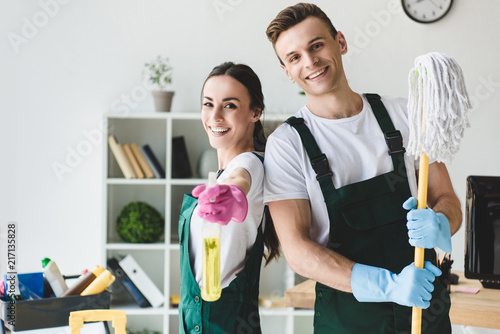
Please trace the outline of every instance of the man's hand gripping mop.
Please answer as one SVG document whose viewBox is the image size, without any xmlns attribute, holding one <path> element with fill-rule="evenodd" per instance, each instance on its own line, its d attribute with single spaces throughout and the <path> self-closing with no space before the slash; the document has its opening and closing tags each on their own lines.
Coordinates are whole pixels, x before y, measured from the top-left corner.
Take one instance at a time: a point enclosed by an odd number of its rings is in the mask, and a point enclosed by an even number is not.
<svg viewBox="0 0 500 334">
<path fill-rule="evenodd" d="M 427 205 L 427 195 L 429 158 L 441 162 L 448 162 L 459 149 L 460 140 L 463 136 L 464 129 L 469 126 L 467 112 L 471 108 L 461 69 L 454 59 L 445 54 L 433 52 L 417 57 L 414 63 L 415 67 L 410 71 L 409 78 L 410 89 L 408 103 L 410 134 L 407 153 L 420 159 L 418 186 L 418 204 L 417 209 L 425 209 Z M 412 334 L 421 334 L 422 309 L 413 306 L 412 319 Z M 415 247 L 415 267 L 424 268 L 424 248 Z"/>
</svg>

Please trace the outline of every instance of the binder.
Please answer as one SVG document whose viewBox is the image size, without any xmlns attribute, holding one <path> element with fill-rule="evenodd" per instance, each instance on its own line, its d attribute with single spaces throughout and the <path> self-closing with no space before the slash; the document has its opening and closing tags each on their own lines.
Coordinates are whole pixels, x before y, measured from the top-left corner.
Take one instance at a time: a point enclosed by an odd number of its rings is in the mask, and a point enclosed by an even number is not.
<svg viewBox="0 0 500 334">
<path fill-rule="evenodd" d="M 118 263 L 130 279 L 141 292 L 153 307 L 157 307 L 161 306 L 164 302 L 164 296 L 162 293 L 150 278 L 143 270 L 131 255 L 128 255 Z"/>
<path fill-rule="evenodd" d="M 133 298 L 137 303 L 141 307 L 150 307 L 151 305 L 146 298 L 132 281 L 125 272 L 120 265 L 117 259 L 111 258 L 107 260 L 108 266 L 111 270 L 116 278 Z"/>
</svg>

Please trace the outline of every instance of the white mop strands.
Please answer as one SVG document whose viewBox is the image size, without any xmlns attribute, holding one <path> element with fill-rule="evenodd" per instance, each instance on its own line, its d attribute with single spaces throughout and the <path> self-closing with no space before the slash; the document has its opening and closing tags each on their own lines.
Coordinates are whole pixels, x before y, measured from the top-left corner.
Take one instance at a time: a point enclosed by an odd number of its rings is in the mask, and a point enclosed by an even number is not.
<svg viewBox="0 0 500 334">
<path fill-rule="evenodd" d="M 409 73 L 409 94 L 408 105 L 410 132 L 407 153 L 418 158 L 422 153 L 426 153 L 430 159 L 448 163 L 459 148 L 460 140 L 463 136 L 464 129 L 469 126 L 467 111 L 471 108 L 461 69 L 454 59 L 445 54 L 433 52 L 416 58 L 414 63 L 415 67 Z"/>
</svg>

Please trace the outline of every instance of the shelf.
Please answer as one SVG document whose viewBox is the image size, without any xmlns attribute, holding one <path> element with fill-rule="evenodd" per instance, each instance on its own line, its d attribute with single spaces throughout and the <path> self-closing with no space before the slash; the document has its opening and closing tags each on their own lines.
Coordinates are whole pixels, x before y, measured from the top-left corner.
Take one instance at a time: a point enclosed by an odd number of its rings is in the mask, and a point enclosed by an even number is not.
<svg viewBox="0 0 500 334">
<path fill-rule="evenodd" d="M 138 112 L 116 113 L 109 113 L 105 115 L 107 117 L 111 119 L 161 119 L 184 120 L 197 120 L 201 122 L 200 118 L 201 114 L 198 110 L 194 112 Z M 284 121 L 292 115 L 292 113 L 283 114 L 275 113 L 268 113 L 264 112 L 262 119 L 264 122 L 269 121 Z"/>
<path fill-rule="evenodd" d="M 178 225 L 183 195 L 191 192 L 194 187 L 207 182 L 205 178 L 198 176 L 197 164 L 202 154 L 213 149 L 208 141 L 201 119 L 200 111 L 188 112 L 158 112 L 145 111 L 141 112 L 110 113 L 105 115 L 106 126 L 104 136 L 114 135 L 121 144 L 135 143 L 140 146 L 148 144 L 165 171 L 166 178 L 125 179 L 121 170 L 109 148 L 107 141 L 103 142 L 103 221 L 102 232 L 103 264 L 111 257 L 119 258 L 126 255 L 131 255 L 164 295 L 164 305 L 158 308 L 140 308 L 128 294 L 118 293 L 113 297 L 111 308 L 124 310 L 129 317 L 129 328 L 148 328 L 167 333 L 179 332 L 178 309 L 170 306 L 170 295 L 180 293 L 180 266 Z M 116 220 L 124 206 L 135 201 L 145 202 L 157 209 L 165 219 L 165 231 L 161 242 L 136 244 L 124 242 L 116 231 Z M 260 291 L 264 294 L 281 293 L 297 283 L 283 256 L 279 262 L 274 261 L 262 271 Z M 292 308 L 274 309 L 261 308 L 259 312 L 265 320 L 262 327 L 273 333 L 300 333 L 294 330 L 294 317 L 312 316 L 312 310 L 296 310 Z M 191 171 L 193 176 L 189 178 L 171 178 L 176 156 L 172 156 L 173 138 L 184 137 Z M 265 130 L 269 133 L 291 115 L 265 113 L 262 118 Z"/>
<path fill-rule="evenodd" d="M 105 115 L 107 117 L 111 119 L 175 119 L 180 120 L 178 119 L 196 120 L 200 120 L 200 112 L 128 112 L 126 113 L 109 113 Z"/>
<path fill-rule="evenodd" d="M 169 308 L 167 312 L 168 315 L 178 315 L 178 308 Z"/>
<path fill-rule="evenodd" d="M 169 249 L 175 251 L 179 251 L 180 249 L 180 245 L 178 244 L 171 244 L 167 246 L 168 248 Z"/>
<path fill-rule="evenodd" d="M 105 246 L 107 250 L 165 250 L 166 246 L 164 243 L 156 243 L 148 244 L 140 243 L 142 244 L 126 243 L 107 243 L 106 246 Z"/>
<path fill-rule="evenodd" d="M 120 185 L 166 185 L 167 180 L 163 179 L 135 179 L 115 178 L 108 178 L 106 181 L 107 184 Z"/>
<path fill-rule="evenodd" d="M 187 178 L 183 179 L 172 179 L 170 180 L 170 184 L 175 185 L 195 185 L 204 184 L 208 181 L 205 179 L 195 178 L 189 179 L 191 178 Z"/>
<path fill-rule="evenodd" d="M 148 307 L 142 308 L 134 304 L 126 303 L 119 303 L 113 302 L 111 305 L 111 309 L 116 310 L 123 310 L 128 315 L 164 315 L 165 313 L 165 308 L 163 307 L 156 307 L 158 308 Z"/>
</svg>

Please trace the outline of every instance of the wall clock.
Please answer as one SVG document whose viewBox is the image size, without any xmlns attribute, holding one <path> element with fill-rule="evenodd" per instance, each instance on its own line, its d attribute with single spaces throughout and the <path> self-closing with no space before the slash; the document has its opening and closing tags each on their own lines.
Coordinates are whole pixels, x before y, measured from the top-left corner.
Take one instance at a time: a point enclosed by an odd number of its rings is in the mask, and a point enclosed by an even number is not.
<svg viewBox="0 0 500 334">
<path fill-rule="evenodd" d="M 453 0 L 402 0 L 402 6 L 406 15 L 410 17 L 413 20 L 420 23 L 430 23 L 435 22 L 443 18 L 449 11 L 452 5 Z"/>
</svg>

